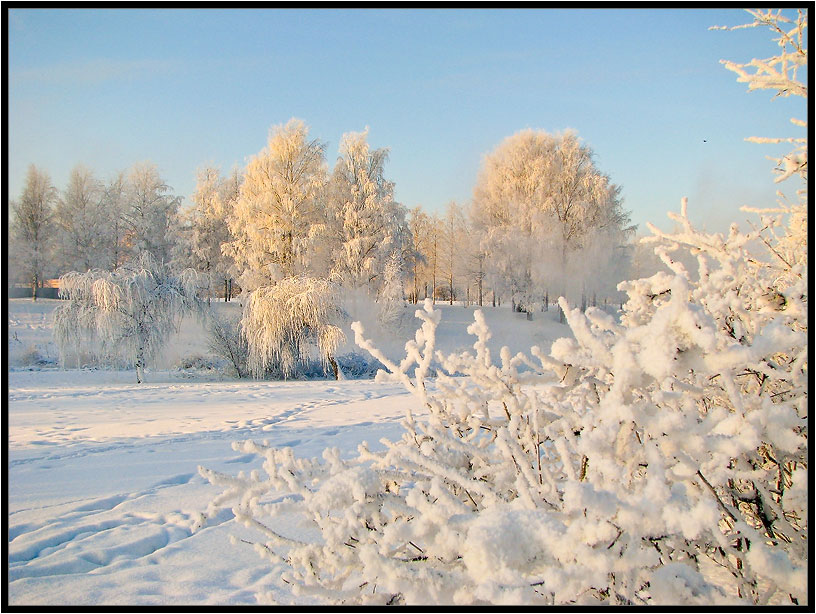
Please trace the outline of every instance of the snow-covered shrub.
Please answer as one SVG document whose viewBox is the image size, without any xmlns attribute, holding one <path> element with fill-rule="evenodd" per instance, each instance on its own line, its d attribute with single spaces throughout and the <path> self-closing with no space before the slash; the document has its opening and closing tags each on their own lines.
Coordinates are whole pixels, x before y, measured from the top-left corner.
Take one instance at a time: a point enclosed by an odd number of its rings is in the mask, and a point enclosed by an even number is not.
<svg viewBox="0 0 816 614">
<path fill-rule="evenodd" d="M 235 519 L 259 531 L 258 552 L 276 566 L 293 591 L 340 603 L 441 604 L 665 604 L 766 603 L 772 598 L 800 604 L 807 600 L 807 265 L 788 267 L 772 253 L 760 257 L 750 251 L 760 233 L 705 234 L 690 227 L 683 205 L 680 231 L 670 236 L 654 230 L 659 253 L 672 272 L 620 284 L 628 296 L 620 323 L 596 307 L 583 313 L 560 300 L 575 338 L 555 341 L 549 356 L 534 346 L 530 357 L 503 349 L 497 366 L 486 345 L 490 334 L 480 310 L 467 331 L 476 336 L 474 352 L 444 356 L 433 348 L 440 315 L 428 300 L 416 314 L 424 322 L 398 365 L 375 349 L 355 322 L 356 341 L 389 369 L 380 378 L 401 381 L 430 415 L 424 422 L 407 413 L 402 438 L 376 453 L 364 442 L 353 459 L 342 459 L 337 449 L 325 449 L 322 459 L 296 459 L 290 451 L 248 441 L 235 443 L 234 450 L 262 455 L 266 475 L 230 476 L 200 468 L 203 476 L 225 489 L 208 513 L 232 499 Z M 295 513 L 319 532 L 319 538 L 308 542 L 275 529 L 275 516 Z M 697 282 L 669 253 L 684 247 L 698 258 Z M 426 381 L 432 360 L 442 366 L 433 387 Z"/>
<path fill-rule="evenodd" d="M 212 371 L 217 369 L 220 361 L 214 360 L 210 357 L 208 357 L 197 353 L 185 356 L 177 360 L 174 366 L 178 371 Z"/>
<path fill-rule="evenodd" d="M 336 360 L 341 371 L 346 379 L 363 379 L 374 378 L 379 370 L 383 369 L 384 365 L 377 359 L 355 352 L 351 352 L 337 356 Z"/>
<path fill-rule="evenodd" d="M 205 325 L 207 333 L 208 347 L 215 355 L 224 359 L 228 362 L 232 374 L 240 378 L 246 377 L 249 371 L 247 364 L 248 362 L 249 349 L 247 341 L 240 329 L 240 317 L 232 317 L 228 314 L 219 314 L 213 309 L 209 309 Z"/>
<path fill-rule="evenodd" d="M 325 364 L 321 360 L 311 359 L 300 364 L 297 371 L 292 378 L 303 380 L 314 380 L 323 379 L 329 376 L 336 379 L 373 379 L 384 366 L 379 361 L 369 356 L 365 356 L 360 353 L 352 352 L 333 356 L 337 369 L 337 375 L 327 369 Z"/>
<path fill-rule="evenodd" d="M 336 370 L 333 354 L 345 337 L 339 326 L 345 314 L 339 304 L 338 287 L 330 280 L 300 276 L 284 278 L 273 285 L 258 288 L 251 293 L 244 307 L 241 328 L 249 347 L 248 364 L 251 372 L 257 377 L 261 377 L 270 369 L 279 369 L 285 378 L 293 375 L 298 365 L 308 361 L 313 347 L 317 348 L 321 361 L 326 369 L 331 365 Z"/>
<path fill-rule="evenodd" d="M 60 296 L 67 301 L 54 310 L 54 335 L 64 362 L 69 351 L 86 344 L 92 346 L 101 345 L 103 353 L 123 357 L 135 366 L 137 382 L 142 383 L 146 364 L 166 341 L 170 333 L 176 331 L 183 314 L 200 309 L 200 302 L 197 297 L 197 274 L 189 269 L 175 276 L 167 265 L 157 262 L 144 252 L 138 262 L 113 271 L 91 270 L 84 273 L 70 272 L 60 277 Z"/>
<path fill-rule="evenodd" d="M 805 187 L 796 206 L 761 211 L 761 227 L 744 235 L 733 225 L 727 235 L 700 232 L 689 224 L 684 200 L 675 231 L 648 237 L 667 270 L 617 286 L 628 297 L 619 320 L 597 308 L 571 309 L 565 300 L 558 301 L 575 338 L 555 341 L 548 356 L 534 346 L 530 357 L 503 349 L 497 366 L 486 345 L 490 334 L 480 311 L 468 331 L 476 336 L 473 353 L 444 356 L 433 351 L 440 314 L 428 300 L 417 314 L 424 322 L 399 365 L 387 359 L 354 324 L 356 341 L 391 372 L 380 377 L 402 382 L 430 417 L 424 422 L 407 412 L 403 437 L 375 453 L 363 442 L 355 458 L 343 459 L 337 449 L 325 450 L 321 459 L 296 459 L 290 448 L 276 449 L 249 441 L 233 444 L 236 450 L 265 457 L 264 471 L 235 477 L 200 468 L 201 474 L 224 489 L 207 513 L 232 500 L 236 519 L 259 532 L 255 547 L 297 595 L 308 594 L 332 602 L 400 604 L 755 604 L 808 602 L 808 351 L 807 216 Z M 806 11 L 786 31 L 779 12 L 756 11 L 753 25 L 771 26 L 784 50 L 781 57 L 728 67 L 750 85 L 806 95 L 807 85 L 796 81 L 796 66 L 806 66 Z M 780 180 L 807 173 L 806 139 L 789 139 L 801 147 L 779 161 Z M 315 530 L 294 536 L 275 525 L 277 516 L 294 514 Z M 441 367 L 434 386 L 427 382 L 433 360 Z"/>
<path fill-rule="evenodd" d="M 8 362 L 12 365 L 23 367 L 37 367 L 52 366 L 56 364 L 56 361 L 48 355 L 44 355 L 41 347 L 37 345 L 31 344 L 25 348 L 15 353 Z"/>
</svg>

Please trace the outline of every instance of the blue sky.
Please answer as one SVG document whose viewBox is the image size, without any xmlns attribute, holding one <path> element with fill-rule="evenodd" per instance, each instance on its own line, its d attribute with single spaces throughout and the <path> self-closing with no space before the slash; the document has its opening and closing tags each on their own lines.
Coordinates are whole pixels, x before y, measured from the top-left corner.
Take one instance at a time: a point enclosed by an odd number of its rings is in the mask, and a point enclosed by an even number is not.
<svg viewBox="0 0 816 614">
<path fill-rule="evenodd" d="M 440 211 L 449 200 L 469 201 L 482 158 L 508 136 L 527 127 L 555 133 L 571 127 L 595 150 L 597 166 L 623 188 L 624 205 L 641 228 L 647 220 L 667 228 L 666 210 L 679 210 L 680 197 L 687 196 L 692 220 L 716 231 L 750 217 L 738 211 L 739 205 L 768 206 L 775 201 L 769 156 L 780 148 L 743 142 L 746 136 L 799 136 L 789 117 L 807 118 L 803 99 L 772 99 L 772 91 L 750 92 L 719 64 L 720 58 L 741 61 L 773 55 L 778 48 L 762 30 L 708 31 L 709 26 L 745 24 L 751 17 L 740 10 L 679 9 L 363 10 L 10 9 L 9 14 L 9 197 L 18 197 L 30 162 L 49 172 L 56 187 L 63 188 L 73 165 L 83 162 L 104 179 L 138 161 L 153 160 L 176 193 L 188 198 L 194 189 L 196 168 L 211 162 L 227 172 L 264 148 L 270 127 L 298 116 L 310 126 L 312 136 L 327 142 L 327 161 L 333 167 L 342 133 L 370 128 L 370 144 L 391 149 L 386 176 L 395 183 L 399 202 Z"/>
</svg>

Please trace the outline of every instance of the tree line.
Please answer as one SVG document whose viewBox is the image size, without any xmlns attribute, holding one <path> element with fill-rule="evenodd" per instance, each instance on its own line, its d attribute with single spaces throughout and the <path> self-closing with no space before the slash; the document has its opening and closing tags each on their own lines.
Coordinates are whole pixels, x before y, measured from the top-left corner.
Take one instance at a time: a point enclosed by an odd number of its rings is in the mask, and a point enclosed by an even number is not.
<svg viewBox="0 0 816 614">
<path fill-rule="evenodd" d="M 337 280 L 345 288 L 361 291 L 378 300 L 399 295 L 415 303 L 422 298 L 482 304 L 509 302 L 520 312 L 544 308 L 559 295 L 612 296 L 629 267 L 632 227 L 620 198 L 620 188 L 596 167 L 591 149 L 572 132 L 555 135 L 527 129 L 508 138 L 485 157 L 470 203 L 449 202 L 441 213 L 429 213 L 420 206 L 409 209 L 394 199 L 394 183 L 385 178 L 389 149 L 369 146 L 368 131 L 344 134 L 333 170 L 328 169 L 325 142 L 310 137 L 306 123 L 293 119 L 270 130 L 267 146 L 250 159 L 245 169 L 234 168 L 226 175 L 210 165 L 199 169 L 190 207 L 184 207 L 153 163 L 139 163 L 104 182 L 82 164 L 72 169 L 65 189 L 56 190 L 46 171 L 30 165 L 22 193 L 10 205 L 10 282 L 31 284 L 33 298 L 45 279 L 92 269 L 114 271 L 144 254 L 177 270 L 192 268 L 205 280 L 200 292 L 210 298 L 251 291 L 297 275 Z"/>
</svg>

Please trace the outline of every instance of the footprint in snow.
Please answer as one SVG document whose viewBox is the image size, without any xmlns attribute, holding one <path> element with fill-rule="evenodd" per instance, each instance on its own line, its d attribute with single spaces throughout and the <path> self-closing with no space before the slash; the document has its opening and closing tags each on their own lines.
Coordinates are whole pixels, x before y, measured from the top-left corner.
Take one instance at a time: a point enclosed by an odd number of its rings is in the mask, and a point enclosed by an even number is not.
<svg viewBox="0 0 816 614">
<path fill-rule="evenodd" d="M 174 486 L 186 484 L 192 480 L 196 474 L 192 473 L 187 473 L 169 477 L 154 484 L 149 488 L 155 488 L 167 486 Z"/>
<path fill-rule="evenodd" d="M 250 462 L 256 458 L 256 454 L 247 454 L 225 461 L 225 464 L 233 464 L 238 463 L 245 464 Z"/>
</svg>

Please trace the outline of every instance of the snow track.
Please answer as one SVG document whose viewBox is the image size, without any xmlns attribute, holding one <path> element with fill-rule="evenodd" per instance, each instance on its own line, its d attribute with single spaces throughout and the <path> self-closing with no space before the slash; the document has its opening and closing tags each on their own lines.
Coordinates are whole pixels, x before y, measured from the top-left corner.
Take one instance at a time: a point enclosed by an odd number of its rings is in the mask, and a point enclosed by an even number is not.
<svg viewBox="0 0 816 614">
<path fill-rule="evenodd" d="M 377 447 L 380 437 L 397 438 L 401 433 L 399 422 L 412 400 L 400 387 L 367 381 L 328 382 L 164 383 L 142 385 L 82 382 L 93 375 L 74 371 L 75 385 L 65 385 L 66 371 L 38 373 L 38 387 L 29 386 L 30 374 L 11 372 L 9 391 L 9 603 L 52 605 L 132 604 L 256 604 L 255 593 L 268 584 L 267 574 L 274 573 L 251 549 L 232 546 L 228 537 L 244 535 L 228 508 L 208 519 L 205 527 L 194 532 L 192 527 L 217 490 L 197 474 L 198 464 L 230 472 L 261 467 L 257 456 L 234 453 L 230 442 L 244 439 L 267 440 L 273 445 L 294 447 L 298 456 L 317 456 L 325 447 L 336 446 L 351 453 L 363 439 Z"/>
</svg>

